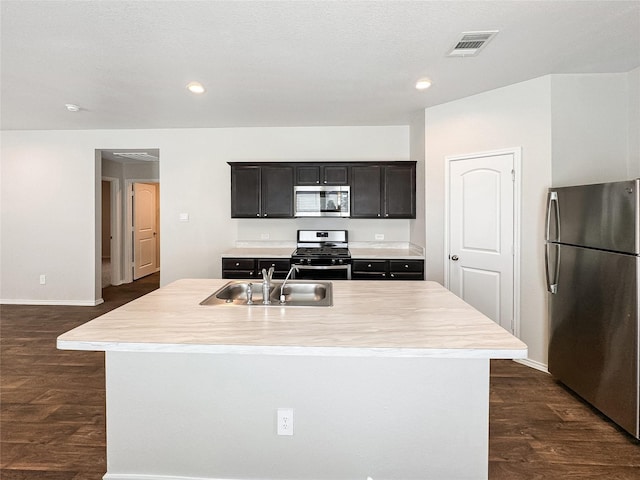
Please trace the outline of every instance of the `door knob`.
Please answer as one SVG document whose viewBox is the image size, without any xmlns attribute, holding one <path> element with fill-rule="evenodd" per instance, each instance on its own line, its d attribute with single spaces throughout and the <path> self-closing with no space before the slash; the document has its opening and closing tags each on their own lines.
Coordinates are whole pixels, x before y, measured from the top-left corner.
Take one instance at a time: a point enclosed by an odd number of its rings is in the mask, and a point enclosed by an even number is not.
<svg viewBox="0 0 640 480">
<path fill-rule="evenodd" d="M 454 255 L 450 257 L 452 261 L 458 261 L 459 259 L 460 258 L 456 255 Z"/>
</svg>

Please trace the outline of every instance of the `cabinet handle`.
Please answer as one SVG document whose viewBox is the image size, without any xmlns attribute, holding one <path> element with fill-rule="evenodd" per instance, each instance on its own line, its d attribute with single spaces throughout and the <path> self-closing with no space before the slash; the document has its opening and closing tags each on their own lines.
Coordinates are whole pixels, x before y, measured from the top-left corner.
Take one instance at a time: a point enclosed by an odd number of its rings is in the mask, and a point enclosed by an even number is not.
<svg viewBox="0 0 640 480">
<path fill-rule="evenodd" d="M 404 265 L 405 268 L 409 268 L 409 265 L 407 264 Z"/>
<path fill-rule="evenodd" d="M 260 213 L 257 213 L 256 216 L 259 217 L 260 217 Z"/>
<path fill-rule="evenodd" d="M 236 262 L 235 265 L 237 267 L 241 264 L 238 262 Z"/>
<path fill-rule="evenodd" d="M 268 214 L 266 213 L 262 216 L 267 217 Z"/>
<path fill-rule="evenodd" d="M 382 273 L 382 277 L 386 277 L 386 273 Z"/>
<path fill-rule="evenodd" d="M 318 184 L 321 182 L 318 180 L 314 183 Z"/>
<path fill-rule="evenodd" d="M 370 264 L 368 264 L 367 267 L 370 268 L 373 266 Z"/>
<path fill-rule="evenodd" d="M 380 217 L 380 214 L 378 212 L 377 216 Z"/>
<path fill-rule="evenodd" d="M 249 274 L 249 276 L 253 276 L 253 272 L 254 273 L 252 270 Z"/>
<path fill-rule="evenodd" d="M 395 274 L 391 273 L 390 276 L 390 277 L 395 278 Z"/>
<path fill-rule="evenodd" d="M 385 217 L 388 217 L 390 215 L 387 213 L 386 212 Z"/>
</svg>

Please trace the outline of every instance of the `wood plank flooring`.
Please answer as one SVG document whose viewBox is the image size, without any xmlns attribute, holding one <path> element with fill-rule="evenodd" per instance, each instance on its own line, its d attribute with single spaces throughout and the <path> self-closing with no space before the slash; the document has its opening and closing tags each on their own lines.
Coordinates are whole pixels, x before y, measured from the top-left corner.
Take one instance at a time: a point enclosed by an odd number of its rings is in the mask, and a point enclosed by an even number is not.
<svg viewBox="0 0 640 480">
<path fill-rule="evenodd" d="M 4 480 L 100 480 L 106 471 L 105 425 L 104 354 L 99 352 L 60 351 L 55 348 L 55 339 L 60 334 L 158 287 L 157 273 L 128 285 L 106 288 L 103 293 L 105 303 L 96 307 L 65 307 L 4 305 L 0 307 L 0 477 Z M 491 363 L 489 480 L 581 479 L 640 480 L 640 444 L 547 375 L 514 362 L 504 360 Z"/>
</svg>

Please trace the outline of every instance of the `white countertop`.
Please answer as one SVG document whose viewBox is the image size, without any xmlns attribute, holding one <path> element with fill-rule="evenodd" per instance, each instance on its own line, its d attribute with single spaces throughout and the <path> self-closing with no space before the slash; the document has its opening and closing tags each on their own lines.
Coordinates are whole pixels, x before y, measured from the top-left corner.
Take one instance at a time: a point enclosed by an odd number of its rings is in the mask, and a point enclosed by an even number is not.
<svg viewBox="0 0 640 480">
<path fill-rule="evenodd" d="M 333 307 L 278 307 L 225 305 L 203 306 L 198 304 L 228 281 L 219 279 L 185 279 L 173 283 L 97 318 L 58 337 L 58 348 L 75 350 L 297 355 L 399 357 L 476 358 L 526 358 L 527 348 L 525 344 L 435 282 L 403 281 L 333 281 Z"/>
</svg>

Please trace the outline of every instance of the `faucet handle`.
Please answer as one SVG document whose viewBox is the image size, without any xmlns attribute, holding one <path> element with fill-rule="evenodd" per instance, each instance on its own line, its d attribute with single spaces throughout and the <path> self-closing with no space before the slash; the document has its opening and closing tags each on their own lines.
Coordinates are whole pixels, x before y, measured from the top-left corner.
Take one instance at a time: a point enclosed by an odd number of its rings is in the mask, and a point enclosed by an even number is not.
<svg viewBox="0 0 640 480">
<path fill-rule="evenodd" d="M 272 266 L 269 269 L 268 274 L 268 278 L 271 279 L 273 275 L 275 268 L 276 267 Z"/>
<path fill-rule="evenodd" d="M 263 280 L 265 280 L 269 277 L 267 277 L 267 272 L 266 268 L 262 268 L 262 272 L 261 270 Z"/>
</svg>

